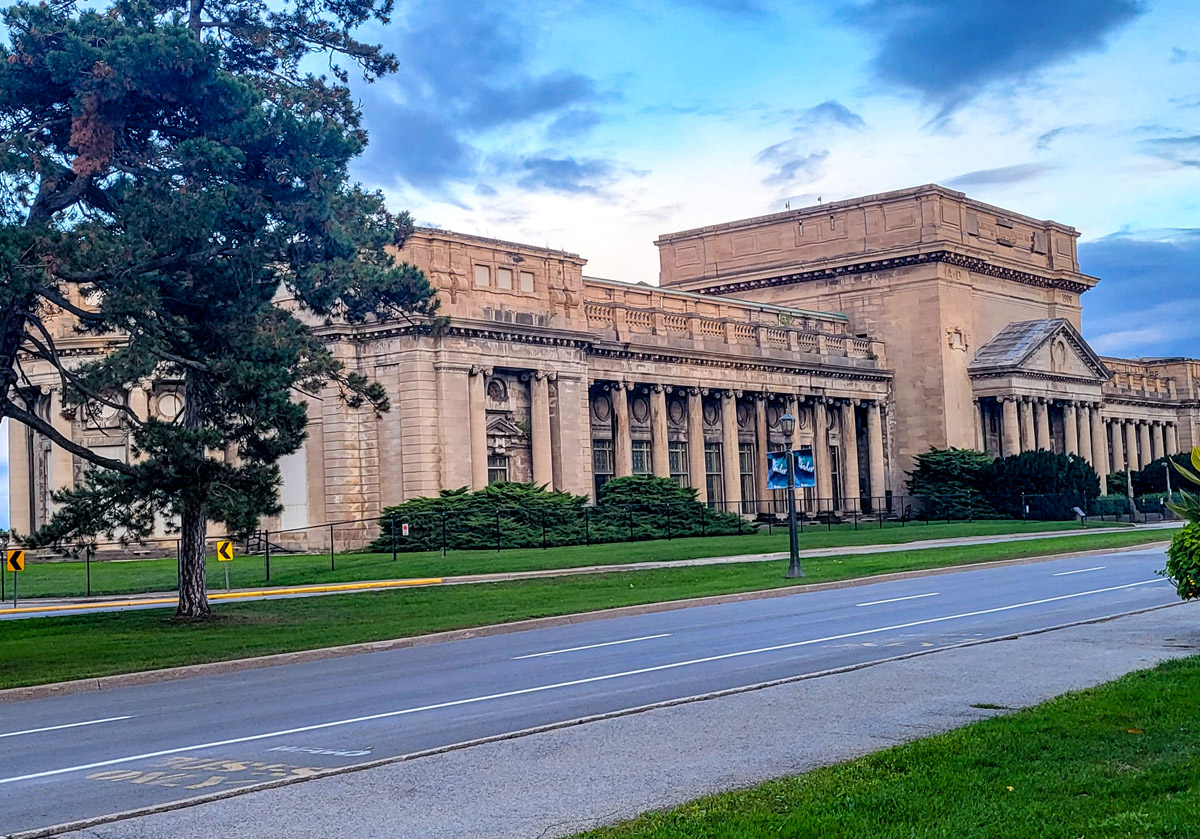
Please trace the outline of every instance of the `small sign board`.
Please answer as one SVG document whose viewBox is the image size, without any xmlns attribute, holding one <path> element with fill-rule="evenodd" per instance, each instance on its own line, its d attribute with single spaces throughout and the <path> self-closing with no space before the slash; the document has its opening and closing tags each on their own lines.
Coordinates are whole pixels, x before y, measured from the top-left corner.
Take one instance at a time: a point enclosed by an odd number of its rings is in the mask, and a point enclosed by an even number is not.
<svg viewBox="0 0 1200 839">
<path fill-rule="evenodd" d="M 410 525 L 407 523 L 402 523 L 401 528 L 401 535 L 407 538 L 410 534 Z"/>
<path fill-rule="evenodd" d="M 6 570 L 14 572 L 19 572 L 25 570 L 25 550 L 21 549 L 10 549 L 7 551 Z"/>
<path fill-rule="evenodd" d="M 217 559 L 221 562 L 227 562 L 234 560 L 234 549 L 232 540 L 217 541 Z"/>
</svg>

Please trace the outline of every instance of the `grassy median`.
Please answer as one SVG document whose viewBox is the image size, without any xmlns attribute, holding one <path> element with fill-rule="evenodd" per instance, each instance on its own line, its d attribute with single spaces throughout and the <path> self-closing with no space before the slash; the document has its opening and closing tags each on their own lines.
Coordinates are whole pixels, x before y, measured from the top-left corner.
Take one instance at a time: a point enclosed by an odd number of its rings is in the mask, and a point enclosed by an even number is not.
<svg viewBox="0 0 1200 839">
<path fill-rule="evenodd" d="M 0 689 L 5 688 L 417 635 L 437 631 L 709 595 L 776 588 L 794 583 L 783 578 L 786 561 L 691 567 L 554 578 L 505 583 L 444 586 L 370 593 L 217 605 L 218 615 L 206 623 L 176 623 L 165 609 L 0 622 Z M 1164 539 L 1162 532 L 1126 532 L 807 560 L 803 565 L 810 583 L 893 572 L 1093 549 L 1126 547 Z"/>
<path fill-rule="evenodd" d="M 787 531 L 777 528 L 772 533 L 551 548 L 515 549 L 500 551 L 453 551 L 444 556 L 439 552 L 400 554 L 394 563 L 390 554 L 338 554 L 331 565 L 328 555 L 275 555 L 271 561 L 270 585 L 320 584 L 404 577 L 447 576 L 536 570 L 787 551 Z M 1032 533 L 1082 529 L 1076 522 L 981 521 L 931 524 L 909 523 L 904 527 L 889 522 L 881 529 L 866 521 L 856 531 L 852 525 L 807 528 L 801 536 L 801 549 L 881 544 L 902 544 L 921 540 Z M 91 562 L 91 592 L 98 595 L 172 591 L 176 585 L 176 561 L 167 559 Z M 80 596 L 88 590 L 85 562 L 31 562 L 19 581 L 21 597 Z M 242 556 L 229 563 L 231 584 L 235 589 L 267 585 L 264 558 Z M 225 565 L 211 560 L 207 571 L 210 589 L 224 589 Z M 1088 528 L 1114 529 L 1112 523 L 1089 523 Z M 11 598 L 11 574 L 8 593 Z"/>
<path fill-rule="evenodd" d="M 1100 687 L 1060 697 L 1043 705 L 796 777 L 771 782 L 752 789 L 721 794 L 575 837 L 579 839 L 732 839 L 835 837 L 842 839 L 1010 839 L 1014 837 L 1114 839 L 1121 837 L 1193 837 L 1200 826 L 1200 728 L 1195 719 L 1196 698 L 1200 693 L 1200 658 L 1189 658 L 1130 675 Z"/>
</svg>

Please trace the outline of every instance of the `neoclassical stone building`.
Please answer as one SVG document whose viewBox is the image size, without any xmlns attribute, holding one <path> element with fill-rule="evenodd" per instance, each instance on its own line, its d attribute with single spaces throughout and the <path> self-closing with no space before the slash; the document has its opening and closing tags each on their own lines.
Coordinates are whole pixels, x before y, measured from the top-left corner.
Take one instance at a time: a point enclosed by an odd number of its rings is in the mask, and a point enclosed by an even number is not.
<svg viewBox="0 0 1200 839">
<path fill-rule="evenodd" d="M 1098 357 L 1080 335 L 1081 295 L 1099 281 L 1078 271 L 1075 229 L 973 201 L 958 192 L 930 185 L 660 236 L 659 284 L 617 282 L 585 275 L 585 259 L 570 253 L 427 228 L 419 229 L 397 256 L 425 270 L 439 290 L 450 327 L 434 335 L 422 324 L 396 323 L 319 327 L 324 340 L 347 365 L 385 384 L 393 407 L 383 416 L 347 409 L 334 397 L 309 401 L 310 434 L 304 449 L 284 461 L 283 512 L 274 529 L 370 518 L 388 504 L 449 488 L 520 479 L 590 496 L 613 475 L 656 474 L 695 487 L 701 498 L 753 516 L 778 504 L 766 488 L 765 452 L 805 445 L 813 446 L 819 485 L 802 500 L 809 511 L 841 513 L 887 509 L 915 455 L 931 446 L 975 447 L 997 455 L 1038 448 L 1082 454 L 1102 476 L 1200 443 L 1200 361 L 1188 358 L 1127 360 Z M 49 489 L 75 481 L 80 465 L 17 425 L 9 433 L 13 526 L 24 531 L 50 514 Z M 118 416 L 86 422 L 63 412 L 49 372 L 34 370 L 30 399 L 61 429 L 113 456 L 128 449 Z M 135 410 L 173 416 L 180 398 L 169 382 L 135 387 L 128 397 Z M 104 349 L 62 330 L 81 358 Z M 792 440 L 783 437 L 779 417 L 789 411 L 798 418 Z"/>
</svg>

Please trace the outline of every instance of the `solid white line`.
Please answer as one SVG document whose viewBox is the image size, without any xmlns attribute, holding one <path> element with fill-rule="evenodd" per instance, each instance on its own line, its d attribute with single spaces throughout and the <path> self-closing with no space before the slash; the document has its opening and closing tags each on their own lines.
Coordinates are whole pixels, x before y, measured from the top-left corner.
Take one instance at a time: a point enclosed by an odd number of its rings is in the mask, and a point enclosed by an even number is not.
<svg viewBox="0 0 1200 839">
<path fill-rule="evenodd" d="M 549 656 L 559 654 L 624 644 L 667 637 L 672 633 L 663 633 L 654 635 L 595 644 L 525 655 L 515 657 L 511 660 L 518 660 Z"/>
<path fill-rule="evenodd" d="M 12 732 L 0 733 L 0 738 L 4 738 L 59 730 L 93 725 L 124 720 L 133 718 L 131 714 L 130 715 L 108 718 L 65 724 Z"/>
<path fill-rule="evenodd" d="M 921 620 L 820 638 L 716 655 L 550 684 L 402 709 L 288 729 L 169 749 L 5 778 L 0 778 L 0 785 L 78 772 L 181 753 L 191 752 L 398 717 L 431 710 L 436 710 L 537 693 L 747 656 L 796 648 L 817 644 L 989 614 L 1168 581 L 1164 577 L 1156 579 L 946 616 Z"/>
<path fill-rule="evenodd" d="M 935 592 L 908 596 L 868 602 L 856 604 L 857 607 L 861 607 L 885 604 L 929 597 L 938 595 L 940 593 Z"/>
<path fill-rule="evenodd" d="M 1091 571 L 1102 570 L 1107 566 L 1098 566 L 1094 567 L 1076 570 L 1060 572 L 1054 574 L 1051 576 L 1063 576 L 1089 572 Z"/>
</svg>

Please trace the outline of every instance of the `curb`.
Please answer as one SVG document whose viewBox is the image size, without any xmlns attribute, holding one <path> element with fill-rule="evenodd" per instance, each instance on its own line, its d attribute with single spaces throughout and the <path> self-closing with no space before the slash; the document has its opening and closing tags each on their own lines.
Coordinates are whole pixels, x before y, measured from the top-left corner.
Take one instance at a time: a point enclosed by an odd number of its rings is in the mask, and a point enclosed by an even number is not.
<svg viewBox="0 0 1200 839">
<path fill-rule="evenodd" d="M 1185 605 L 1186 601 L 1172 603 L 1036 629 L 916 651 L 886 658 L 685 697 L 533 727 L 342 767 L 334 767 L 306 777 L 282 779 L 182 800 L 174 801 L 7 835 L 4 839 L 40 839 L 120 821 L 174 811 L 232 798 L 251 793 L 271 790 L 319 779 L 339 776 L 449 753 L 483 745 L 502 742 L 587 724 L 736 695 L 846 673 L 948 651 L 1013 640 L 1077 627 L 1097 624 Z"/>
<path fill-rule="evenodd" d="M 0 690 L 0 704 L 80 693 L 101 691 L 198 676 L 211 676 L 411 647 L 617 618 L 729 603 L 856 587 L 877 583 L 934 576 L 967 571 L 1031 564 L 1047 561 L 1161 548 L 1170 543 L 1164 541 L 1119 548 L 1098 549 L 897 572 L 818 583 L 643 604 L 452 630 L 407 637 L 160 669 Z"/>
</svg>

